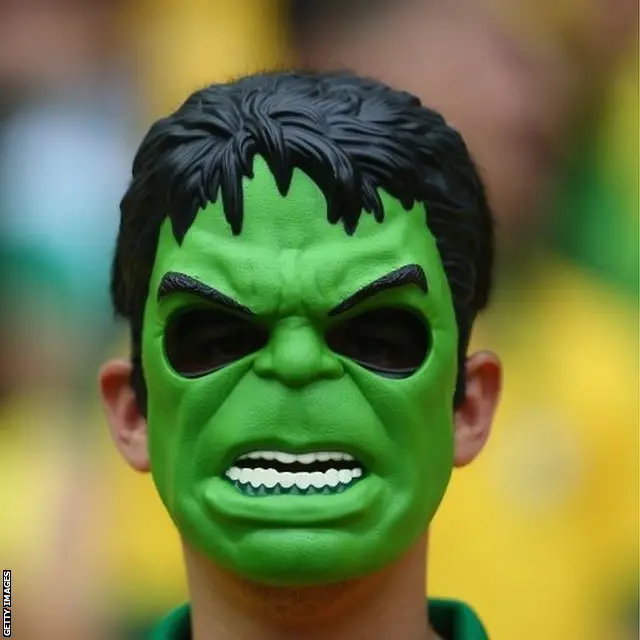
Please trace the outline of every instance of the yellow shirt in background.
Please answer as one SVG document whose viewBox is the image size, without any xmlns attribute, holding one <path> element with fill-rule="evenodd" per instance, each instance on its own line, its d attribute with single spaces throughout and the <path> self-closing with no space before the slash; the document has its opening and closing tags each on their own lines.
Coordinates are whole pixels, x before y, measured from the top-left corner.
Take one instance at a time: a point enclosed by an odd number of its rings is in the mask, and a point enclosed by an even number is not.
<svg viewBox="0 0 640 640">
<path fill-rule="evenodd" d="M 527 284 L 513 299 L 503 298 L 478 328 L 475 347 L 494 349 L 504 364 L 504 394 L 487 450 L 469 467 L 456 472 L 434 524 L 430 549 L 429 591 L 436 596 L 456 596 L 470 603 L 482 616 L 492 640 L 615 640 L 612 630 L 623 597 L 628 597 L 637 571 L 638 533 L 638 352 L 637 312 L 632 301 L 621 299 L 568 266 L 552 262 L 540 269 L 538 277 Z"/>
<path fill-rule="evenodd" d="M 194 91 L 211 83 L 224 81 L 236 76 L 284 65 L 288 57 L 288 46 L 280 17 L 281 3 L 275 0 L 144 0 L 137 5 L 136 13 L 131 20 L 131 36 L 138 50 L 141 86 L 152 117 L 161 116 L 176 108 Z"/>
<path fill-rule="evenodd" d="M 112 443 L 106 443 L 106 449 L 110 494 L 109 511 L 111 515 L 107 529 L 102 532 L 101 545 L 109 560 L 108 598 L 113 604 L 113 611 L 118 611 L 124 620 L 138 621 L 142 623 L 155 621 L 186 599 L 186 585 L 179 537 L 158 495 L 150 475 L 135 473 L 120 458 Z"/>
</svg>

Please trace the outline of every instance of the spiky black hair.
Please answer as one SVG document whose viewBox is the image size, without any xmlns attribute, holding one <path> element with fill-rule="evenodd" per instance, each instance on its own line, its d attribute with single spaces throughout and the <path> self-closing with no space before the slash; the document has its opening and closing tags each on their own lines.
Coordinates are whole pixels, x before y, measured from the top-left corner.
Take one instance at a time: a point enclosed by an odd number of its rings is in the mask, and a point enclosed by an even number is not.
<svg viewBox="0 0 640 640">
<path fill-rule="evenodd" d="M 112 297 L 116 313 L 131 323 L 134 369 L 133 383 L 140 399 L 145 393 L 140 361 L 140 342 L 143 314 L 161 226 L 168 217 L 177 243 L 181 242 L 201 208 L 221 197 L 225 218 L 234 234 L 241 234 L 244 219 L 242 177 L 252 177 L 253 158 L 258 155 L 265 159 L 283 196 L 287 194 L 295 167 L 300 169 L 318 185 L 326 199 L 328 224 L 341 224 L 348 235 L 356 233 L 361 215 L 372 215 L 382 224 L 385 213 L 377 190 L 384 189 L 408 210 L 417 202 L 425 204 L 427 225 L 434 236 L 452 292 L 459 332 L 459 378 L 455 399 L 460 399 L 464 389 L 464 363 L 471 327 L 477 313 L 486 306 L 490 290 L 494 247 L 492 218 L 481 180 L 459 132 L 448 126 L 441 115 L 421 105 L 419 98 L 372 80 L 346 72 L 324 73 L 294 71 L 258 73 L 229 83 L 211 85 L 193 94 L 172 114 L 155 123 L 144 138 L 134 160 L 131 183 L 121 203 L 121 220 L 112 272 Z"/>
</svg>

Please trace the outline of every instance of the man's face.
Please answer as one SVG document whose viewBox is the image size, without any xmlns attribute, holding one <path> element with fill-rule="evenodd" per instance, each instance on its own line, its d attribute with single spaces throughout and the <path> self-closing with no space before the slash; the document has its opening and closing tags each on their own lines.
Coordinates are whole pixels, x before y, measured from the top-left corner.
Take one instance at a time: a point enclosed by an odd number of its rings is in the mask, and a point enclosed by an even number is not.
<svg viewBox="0 0 640 640">
<path fill-rule="evenodd" d="M 326 221 L 326 201 L 316 184 L 302 172 L 296 170 L 289 194 L 282 198 L 264 161 L 256 157 L 254 179 L 244 181 L 244 226 L 240 236 L 233 236 L 224 217 L 221 200 L 199 212 L 181 246 L 176 243 L 168 221 L 162 229 L 143 326 L 143 363 L 148 391 L 148 433 L 152 475 L 167 508 L 186 541 L 232 572 L 253 581 L 276 584 L 317 584 L 359 577 L 397 560 L 424 532 L 441 501 L 453 467 L 453 397 L 457 365 L 457 331 L 449 286 L 421 205 L 407 213 L 396 200 L 381 192 L 386 214 L 382 225 L 364 213 L 354 236 Z"/>
</svg>

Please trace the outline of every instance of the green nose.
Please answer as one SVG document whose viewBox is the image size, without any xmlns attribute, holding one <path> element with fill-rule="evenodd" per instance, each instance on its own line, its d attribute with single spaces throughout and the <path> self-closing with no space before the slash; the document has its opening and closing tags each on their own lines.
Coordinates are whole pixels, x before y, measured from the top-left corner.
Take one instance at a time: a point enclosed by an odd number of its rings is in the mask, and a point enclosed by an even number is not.
<svg viewBox="0 0 640 640">
<path fill-rule="evenodd" d="M 274 329 L 268 344 L 257 357 L 254 366 L 254 371 L 261 377 L 276 379 L 288 387 L 300 388 L 322 379 L 336 379 L 342 376 L 344 372 L 340 360 L 326 345 L 322 336 L 305 318 L 287 318 L 279 322 Z"/>
</svg>

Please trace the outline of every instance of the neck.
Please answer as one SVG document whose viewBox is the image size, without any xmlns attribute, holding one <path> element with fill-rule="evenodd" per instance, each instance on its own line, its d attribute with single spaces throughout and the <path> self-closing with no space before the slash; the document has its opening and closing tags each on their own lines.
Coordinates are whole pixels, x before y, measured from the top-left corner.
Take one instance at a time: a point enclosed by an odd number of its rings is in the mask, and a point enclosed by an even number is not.
<svg viewBox="0 0 640 640">
<path fill-rule="evenodd" d="M 204 640 L 214 637 L 218 640 L 242 639 L 247 640 L 288 640 L 303 637 L 309 640 L 354 640 L 360 638 L 378 640 L 399 637 L 409 640 L 437 640 L 435 633 L 429 628 L 425 603 L 426 541 L 424 537 L 397 563 L 367 577 L 330 585 L 298 587 L 275 587 L 252 583 L 226 572 L 185 544 L 185 557 L 191 605 L 192 640 Z"/>
</svg>

